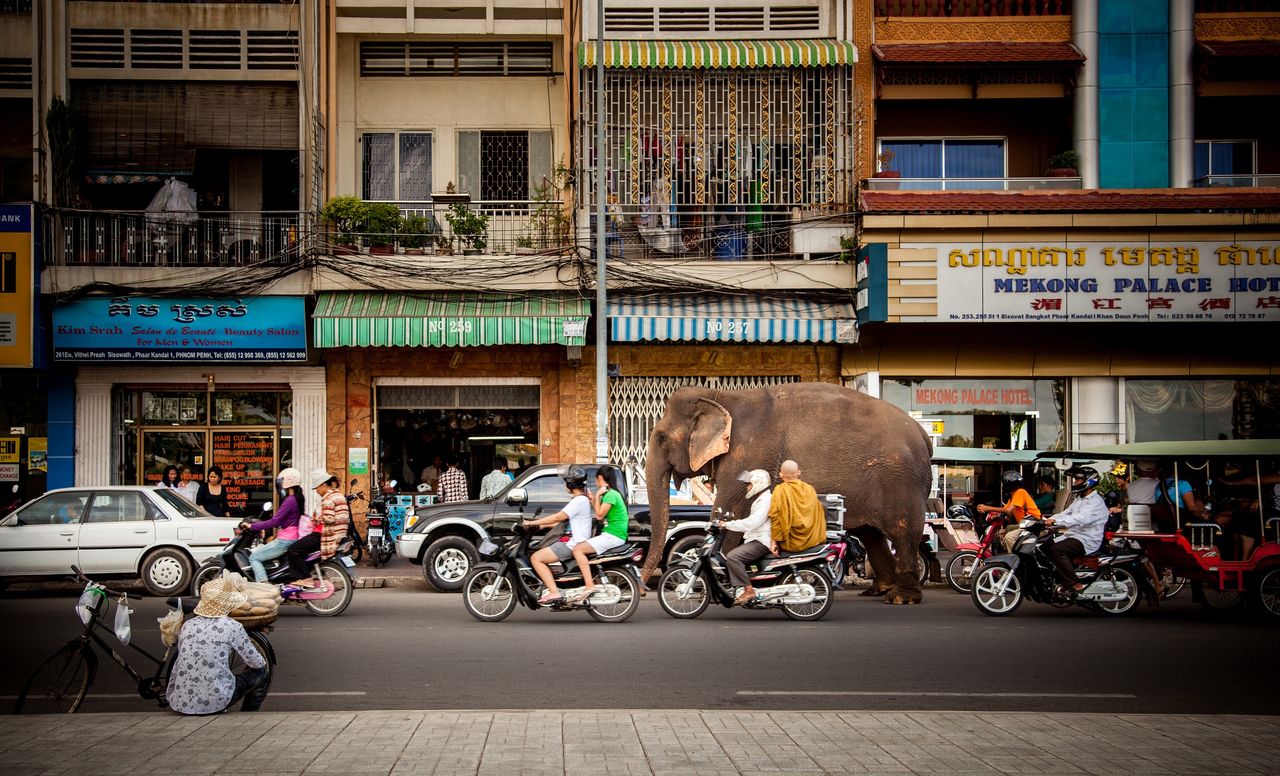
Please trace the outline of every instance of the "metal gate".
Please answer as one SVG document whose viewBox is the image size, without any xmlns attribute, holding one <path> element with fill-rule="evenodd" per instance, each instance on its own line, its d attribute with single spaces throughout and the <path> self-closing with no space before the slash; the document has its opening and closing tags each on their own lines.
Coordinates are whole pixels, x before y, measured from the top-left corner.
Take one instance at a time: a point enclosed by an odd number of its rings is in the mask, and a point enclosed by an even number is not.
<svg viewBox="0 0 1280 776">
<path fill-rule="evenodd" d="M 610 380 L 609 406 L 610 410 L 609 461 L 624 465 L 630 474 L 633 470 L 643 471 L 647 443 L 650 432 L 663 415 L 666 402 L 673 392 L 682 387 L 693 386 L 725 390 L 751 389 L 801 381 L 798 375 L 778 376 L 676 377 L 623 377 Z"/>
</svg>

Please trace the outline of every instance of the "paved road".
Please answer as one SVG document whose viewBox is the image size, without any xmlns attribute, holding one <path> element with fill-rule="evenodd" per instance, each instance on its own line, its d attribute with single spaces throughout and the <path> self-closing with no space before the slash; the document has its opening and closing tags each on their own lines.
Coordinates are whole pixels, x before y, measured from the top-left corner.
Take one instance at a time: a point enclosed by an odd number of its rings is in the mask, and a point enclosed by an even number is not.
<svg viewBox="0 0 1280 776">
<path fill-rule="evenodd" d="M 286 609 L 272 638 L 281 659 L 268 708 L 276 710 L 453 709 L 664 709 L 999 710 L 1139 713 L 1280 714 L 1280 673 L 1275 670 L 1278 624 L 1247 617 L 1215 617 L 1202 612 L 1185 594 L 1159 608 L 1118 619 L 1027 604 L 1009 619 L 981 616 L 966 598 L 932 585 L 921 607 L 893 607 L 843 591 L 825 621 L 797 624 L 776 613 L 713 609 L 697 621 L 676 621 L 661 613 L 652 591 L 631 621 L 620 625 L 597 624 L 584 613 L 558 614 L 520 610 L 502 624 L 479 624 L 465 613 L 459 597 L 404 589 L 358 590 L 349 611 L 335 619 L 316 618 L 299 609 Z M 0 680 L 0 704 L 7 704 L 38 660 L 76 632 L 75 594 L 11 593 L 0 598 L 0 619 L 9 635 Z M 124 674 L 104 659 L 87 711 L 143 711 L 150 707 L 135 697 Z M 146 648 L 159 644 L 155 620 L 162 612 L 162 601 L 135 602 L 134 639 Z"/>
</svg>

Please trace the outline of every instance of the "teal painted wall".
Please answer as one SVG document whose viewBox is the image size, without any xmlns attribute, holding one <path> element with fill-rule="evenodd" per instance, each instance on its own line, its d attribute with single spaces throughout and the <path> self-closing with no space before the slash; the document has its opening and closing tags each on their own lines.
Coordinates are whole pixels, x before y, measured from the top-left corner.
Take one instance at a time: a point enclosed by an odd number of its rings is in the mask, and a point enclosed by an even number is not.
<svg viewBox="0 0 1280 776">
<path fill-rule="evenodd" d="M 1099 52 L 1099 148 L 1100 184 L 1102 188 L 1163 188 L 1169 185 L 1169 0 L 1104 0 L 1098 4 Z"/>
</svg>

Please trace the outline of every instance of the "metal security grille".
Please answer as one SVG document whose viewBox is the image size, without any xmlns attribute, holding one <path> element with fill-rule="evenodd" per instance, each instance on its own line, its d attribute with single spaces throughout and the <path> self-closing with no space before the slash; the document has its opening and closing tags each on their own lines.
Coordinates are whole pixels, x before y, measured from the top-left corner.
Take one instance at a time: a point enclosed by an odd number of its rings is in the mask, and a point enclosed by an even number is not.
<svg viewBox="0 0 1280 776">
<path fill-rule="evenodd" d="M 854 182 L 852 68 L 844 66 L 816 68 L 705 70 L 652 69 L 606 70 L 606 155 L 610 192 L 622 206 L 688 206 L 708 211 L 739 206 L 833 206 L 851 202 Z M 579 174 L 584 202 L 594 202 L 594 114 L 589 112 L 581 124 Z M 588 69 L 583 72 L 581 98 L 585 106 L 593 104 L 595 73 Z"/>
<path fill-rule="evenodd" d="M 481 192 L 480 199 L 487 201 L 509 201 L 526 199 L 529 189 L 529 136 L 527 132 L 480 132 Z"/>
<path fill-rule="evenodd" d="M 377 400 L 379 409 L 539 409 L 539 387 L 516 385 L 446 385 L 442 386 L 378 386 Z"/>
<path fill-rule="evenodd" d="M 362 77 L 414 77 L 470 75 L 547 76 L 554 74 L 553 46 L 550 42 L 471 43 L 388 41 L 365 41 L 360 44 L 360 73 Z"/>
<path fill-rule="evenodd" d="M 691 4 L 683 0 L 667 0 L 654 4 L 618 5 L 605 8 L 606 37 L 633 37 L 637 35 L 701 33 L 711 35 L 782 32 L 794 35 L 821 35 L 824 30 L 821 8 L 818 4 L 794 3 L 786 1 L 742 3 L 738 0 L 725 0 L 717 3 Z"/>
<path fill-rule="evenodd" d="M 742 390 L 798 382 L 799 376 L 746 376 L 712 377 L 679 376 L 663 377 L 625 377 L 611 379 L 609 387 L 609 436 L 610 440 L 609 461 L 625 465 L 632 456 L 642 471 L 646 460 L 646 447 L 650 433 L 662 416 L 668 399 L 677 389 L 690 386 L 727 390 Z"/>
<path fill-rule="evenodd" d="M 224 70 L 288 71 L 296 70 L 299 53 L 299 33 L 292 30 L 191 30 L 136 28 L 127 29 L 72 28 L 70 32 L 70 61 L 72 68 L 160 70 L 187 70 L 191 71 Z"/>
</svg>

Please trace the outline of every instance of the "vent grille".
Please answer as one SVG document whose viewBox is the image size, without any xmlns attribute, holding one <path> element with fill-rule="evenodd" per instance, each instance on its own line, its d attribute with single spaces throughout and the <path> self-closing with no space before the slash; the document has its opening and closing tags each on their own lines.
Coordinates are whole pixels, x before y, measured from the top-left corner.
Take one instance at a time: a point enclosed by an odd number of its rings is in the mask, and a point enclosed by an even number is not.
<svg viewBox="0 0 1280 776">
<path fill-rule="evenodd" d="M 769 10 L 769 30 L 788 31 L 807 31 L 817 29 L 820 23 L 820 10 L 816 7 L 774 7 Z"/>
<path fill-rule="evenodd" d="M 189 32 L 188 67 L 192 69 L 211 69 L 238 70 L 242 67 L 241 34 L 239 30 L 193 30 Z"/>
<path fill-rule="evenodd" d="M 298 35 L 295 31 L 263 31 L 249 30 L 247 34 L 247 62 L 249 70 L 266 70 L 291 69 L 297 66 L 299 46 Z"/>
<path fill-rule="evenodd" d="M 0 58 L 0 89 L 30 89 L 32 85 L 32 63 L 31 59 L 15 58 Z"/>
<path fill-rule="evenodd" d="M 71 29 L 71 66 L 76 67 L 99 68 L 123 68 L 125 64 L 125 44 L 124 31 L 120 29 Z"/>
<path fill-rule="evenodd" d="M 363 77 L 472 76 L 491 75 L 554 75 L 552 43 L 546 42 L 477 43 L 366 41 L 360 45 L 360 72 Z"/>
<path fill-rule="evenodd" d="M 761 4 L 749 6 L 737 5 L 721 7 L 691 7 L 683 5 L 658 6 L 654 8 L 641 7 L 605 8 L 606 34 L 686 33 L 703 34 L 738 33 L 742 34 L 793 33 L 822 34 L 822 15 L 819 5 L 774 5 Z"/>
<path fill-rule="evenodd" d="M 133 68 L 156 69 L 182 69 L 184 56 L 183 31 L 177 30 L 132 29 L 130 33 L 130 64 Z"/>
</svg>

